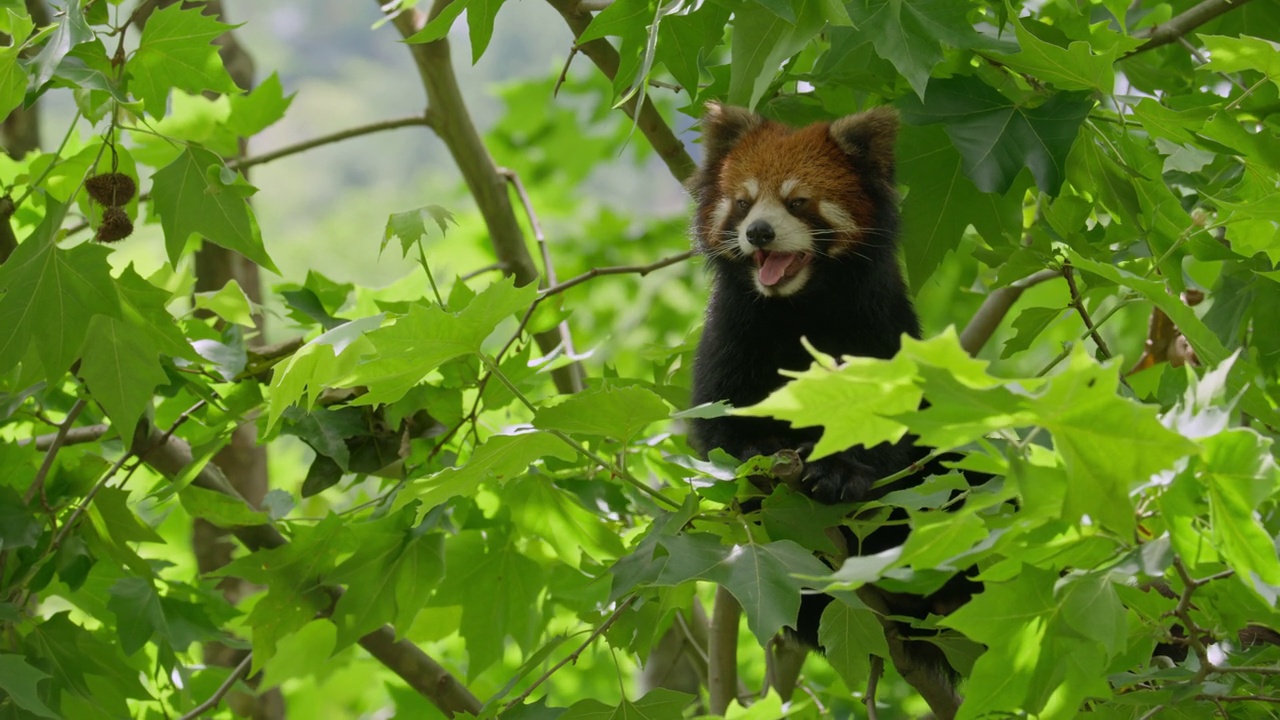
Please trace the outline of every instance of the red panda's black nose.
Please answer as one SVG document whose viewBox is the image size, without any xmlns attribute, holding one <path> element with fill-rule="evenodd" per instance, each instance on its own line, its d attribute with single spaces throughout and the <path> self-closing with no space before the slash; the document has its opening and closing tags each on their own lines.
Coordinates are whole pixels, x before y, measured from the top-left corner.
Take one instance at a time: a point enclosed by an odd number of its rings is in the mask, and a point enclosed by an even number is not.
<svg viewBox="0 0 1280 720">
<path fill-rule="evenodd" d="M 775 239 L 775 234 L 774 230 L 770 224 L 763 220 L 756 220 L 747 227 L 746 232 L 746 236 L 751 245 L 763 248 Z"/>
</svg>

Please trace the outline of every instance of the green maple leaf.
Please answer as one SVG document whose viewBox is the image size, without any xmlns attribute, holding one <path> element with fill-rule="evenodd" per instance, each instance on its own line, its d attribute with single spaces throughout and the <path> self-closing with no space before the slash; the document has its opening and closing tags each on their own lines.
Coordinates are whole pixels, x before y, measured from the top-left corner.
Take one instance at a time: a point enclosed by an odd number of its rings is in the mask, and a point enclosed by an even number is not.
<svg viewBox="0 0 1280 720">
<path fill-rule="evenodd" d="M 846 358 L 845 365 L 833 370 L 818 364 L 803 372 L 789 373 L 794 379 L 756 405 L 735 410 L 735 414 L 769 417 L 790 421 L 794 427 L 822 426 L 825 431 L 808 459 L 816 460 L 859 444 L 870 447 L 883 442 L 896 442 L 906 433 L 906 427 L 892 417 L 916 411 L 922 396 L 914 381 L 916 367 L 910 359 L 900 355 L 890 360 L 856 357 Z"/>
<path fill-rule="evenodd" d="M 0 367 L 11 368 L 26 358 L 33 343 L 49 381 L 59 379 L 82 348 L 94 315 L 105 315 L 118 320 L 121 316 L 120 300 L 109 271 L 107 257 L 111 251 L 99 245 L 86 243 L 66 250 L 57 247 L 51 240 L 51 228 L 63 213 L 50 206 L 48 217 L 32 236 L 22 242 L 0 269 L 0 326 L 6 330 L 0 334 Z"/>
<path fill-rule="evenodd" d="M 874 612 L 864 606 L 852 607 L 843 602 L 837 601 L 829 604 L 822 614 L 819 630 L 819 637 L 825 656 L 832 666 L 849 687 L 865 686 L 870 670 L 869 656 L 873 654 L 886 659 L 889 655 L 884 630 Z"/>
<path fill-rule="evenodd" d="M 718 583 L 730 591 L 741 605 L 750 629 L 764 647 L 783 626 L 794 624 L 799 608 L 802 583 L 792 575 L 827 576 L 830 571 L 808 551 L 791 541 L 729 546 L 723 545 L 719 539 L 707 534 L 684 534 L 660 537 L 658 541 L 669 554 L 654 584 L 672 586 L 695 579 Z"/>
<path fill-rule="evenodd" d="M 1052 379 L 1042 396 L 1028 403 L 1028 408 L 1037 415 L 1036 422 L 1052 432 L 1055 447 L 1061 455 L 1071 480 L 1067 487 L 1064 510 L 1071 518 L 1085 515 L 1115 531 L 1127 535 L 1135 530 L 1134 508 L 1130 493 L 1135 486 L 1148 481 L 1153 474 L 1171 468 L 1177 460 L 1196 451 L 1198 446 L 1163 426 L 1156 417 L 1156 408 L 1117 396 L 1118 373 L 1113 369 L 1099 365 L 1078 345 L 1066 370 Z"/>
<path fill-rule="evenodd" d="M 157 118 L 163 117 L 169 90 L 176 88 L 194 94 L 209 91 L 230 94 L 239 94 L 239 89 L 227 72 L 213 40 L 234 27 L 203 14 L 201 7 L 185 8 L 179 3 L 156 10 L 148 19 L 143 29 L 138 48 L 126 64 L 132 94 L 143 101 L 146 112 Z"/>
<path fill-rule="evenodd" d="M 1021 51 L 1015 54 L 999 55 L 1001 62 L 1016 70 L 1024 72 L 1064 90 L 1095 90 L 1110 94 L 1114 88 L 1114 65 L 1121 53 L 1137 45 L 1135 41 L 1114 44 L 1101 54 L 1091 53 L 1091 44 L 1083 41 L 1071 42 L 1065 49 L 1036 37 L 1015 16 L 1011 18 Z"/>
<path fill-rule="evenodd" d="M 104 316 L 95 316 L 89 327 L 81 364 L 81 373 L 96 401 L 102 404 L 117 431 L 124 437 L 129 437 L 142 414 L 149 405 L 155 388 L 169 381 L 158 359 L 161 350 L 145 329 L 128 322 Z"/>
<path fill-rule="evenodd" d="M 1022 225 L 1021 204 L 1022 192 L 1016 191 L 1003 195 L 981 192 L 965 174 L 960 154 L 945 139 L 939 128 L 906 126 L 902 130 L 899 144 L 898 179 L 911 189 L 902 204 L 902 232 L 903 254 L 912 288 L 918 292 L 941 263 L 946 253 L 956 249 L 966 228 L 971 225 L 991 244 L 1006 236 L 1019 234 Z"/>
<path fill-rule="evenodd" d="M 19 54 L 23 48 L 16 43 L 0 50 L 0 117 L 6 117 L 23 102 L 28 81 L 27 75 L 19 61 Z"/>
<path fill-rule="evenodd" d="M 958 48 L 989 47 L 997 46 L 973 30 L 966 16 L 970 8 L 968 3 L 954 0 L 856 0 L 848 4 L 849 14 L 862 34 L 870 38 L 879 56 L 891 62 L 906 79 L 919 97 L 923 99 L 931 72 L 944 58 L 942 44 Z"/>
<path fill-rule="evenodd" d="M 641 387 L 626 387 L 606 386 L 576 393 L 556 405 L 540 408 L 533 419 L 533 426 L 544 429 L 554 429 L 569 433 L 609 437 L 627 442 L 648 425 L 668 418 L 670 412 L 666 403 L 656 393 Z"/>
<path fill-rule="evenodd" d="M 462 617 L 459 631 L 465 641 L 469 656 L 468 675 L 472 679 L 501 658 L 505 638 L 510 635 L 525 652 L 531 651 L 539 628 L 540 598 L 545 580 L 543 568 L 510 546 L 507 538 L 494 534 L 466 531 L 451 539 L 446 548 L 446 566 L 450 572 L 450 582 L 442 584 L 429 604 L 436 607 L 456 605 L 462 606 Z"/>
<path fill-rule="evenodd" d="M 414 481 L 396 502 L 397 507 L 416 499 L 421 501 L 423 514 L 454 496 L 472 496 L 483 482 L 493 480 L 504 482 L 527 472 L 529 465 L 539 459 L 553 456 L 566 461 L 576 458 L 576 452 L 560 439 L 546 432 L 530 432 L 514 435 L 496 435 L 489 438 L 473 453 L 466 463 L 456 468 L 447 468 L 427 478 Z"/>
<path fill-rule="evenodd" d="M 819 3 L 803 2 L 794 21 L 789 21 L 760 5 L 746 4 L 734 10 L 734 29 L 731 40 L 730 82 L 728 92 L 728 102 L 753 109 L 764 95 L 783 61 L 798 52 L 826 26 L 827 20 Z"/>
<path fill-rule="evenodd" d="M 40 681 L 50 677 L 48 674 L 28 664 L 23 656 L 14 654 L 0 654 L 0 687 L 18 707 L 40 717 L 55 718 L 61 717 L 51 710 L 41 701 L 37 686 Z"/>
<path fill-rule="evenodd" d="M 210 151 L 195 145 L 188 145 L 170 164 L 153 174 L 152 197 L 164 231 L 166 249 L 171 263 L 176 264 L 191 235 L 197 234 L 216 244 L 242 254 L 255 263 L 275 272 L 280 272 L 265 251 L 258 226 L 246 197 L 256 191 L 235 173 L 230 181 L 223 177 L 229 172 L 221 159 Z"/>
<path fill-rule="evenodd" d="M 585 700 L 575 703 L 559 716 L 559 720 L 679 720 L 685 716 L 684 710 L 694 698 L 691 695 L 661 688 L 650 691 L 638 701 L 632 702 L 624 698 L 617 706 L 610 706 L 598 700 Z"/>
<path fill-rule="evenodd" d="M 480 351 L 482 343 L 502 320 L 529 306 L 538 291 L 533 284 L 516 287 L 512 278 L 506 278 L 487 287 L 458 312 L 449 312 L 437 306 L 411 305 L 407 315 L 397 319 L 394 324 L 380 328 L 368 334 L 367 338 L 377 350 L 370 359 L 359 364 L 350 377 L 343 380 L 343 386 L 367 385 L 369 392 L 358 400 L 359 404 L 395 402 L 442 363 L 459 356 Z"/>
<path fill-rule="evenodd" d="M 931 80 L 923 102 L 913 96 L 906 96 L 899 103 L 904 119 L 913 124 L 941 123 L 964 159 L 965 172 L 983 192 L 1007 193 L 1023 168 L 1029 168 L 1039 189 L 1056 196 L 1064 178 L 1067 158 L 1081 124 L 1095 103 L 1086 93 L 1057 93 L 1035 108 L 1009 100 L 978 78 L 962 76 L 939 80 Z"/>
</svg>

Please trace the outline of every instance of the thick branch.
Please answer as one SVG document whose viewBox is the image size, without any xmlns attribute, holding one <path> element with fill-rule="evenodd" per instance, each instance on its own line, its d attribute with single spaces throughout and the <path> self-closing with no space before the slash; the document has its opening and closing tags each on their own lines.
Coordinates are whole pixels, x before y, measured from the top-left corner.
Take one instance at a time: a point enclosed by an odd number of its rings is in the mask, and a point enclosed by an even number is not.
<svg viewBox="0 0 1280 720">
<path fill-rule="evenodd" d="M 890 613 L 887 603 L 879 590 L 872 586 L 863 586 L 856 591 L 858 596 L 876 615 L 885 632 L 885 636 L 890 652 L 890 658 L 899 673 L 926 701 L 938 720 L 953 720 L 957 714 L 961 700 L 954 690 L 948 679 L 934 669 L 922 666 L 913 660 L 906 647 L 907 641 L 895 621 L 889 617 Z"/>
<path fill-rule="evenodd" d="M 1057 270 L 1043 270 L 994 291 L 989 295 L 960 334 L 960 345 L 971 355 L 976 355 L 991 337 L 1012 306 L 1026 289 L 1040 283 L 1060 276 L 1061 272 Z"/>
<path fill-rule="evenodd" d="M 497 258 L 519 286 L 539 282 L 539 272 L 528 249 L 510 200 L 506 179 L 498 171 L 471 119 L 463 99 L 452 64 L 448 40 L 442 39 L 428 43 L 408 44 L 428 99 L 427 120 L 449 150 L 485 220 Z M 408 38 L 426 26 L 427 15 L 414 10 L 396 12 L 391 20 L 403 37 Z M 576 363 L 552 371 L 559 392 L 571 393 L 577 385 L 579 367 Z M 535 339 L 544 354 L 550 354 L 560 343 L 559 333 L 553 330 L 537 334 Z M 443 8 L 448 0 L 435 0 L 432 17 Z M 378 0 L 379 8 L 385 4 Z"/>
<path fill-rule="evenodd" d="M 638 128 L 665 163 L 673 176 L 683 184 L 692 174 L 696 166 L 679 139 L 663 119 L 657 109 L 646 95 L 637 115 L 635 97 L 622 106 L 623 111 L 637 122 Z M 603 39 L 596 39 L 577 46 L 577 50 L 589 57 L 606 77 L 613 81 L 619 69 L 620 61 L 618 53 L 609 42 Z M 547 0 L 560 13 L 576 37 L 580 36 L 592 20 L 591 14 L 584 10 L 579 0 Z"/>
<path fill-rule="evenodd" d="M 709 636 L 709 658 L 708 683 L 710 698 L 709 710 L 712 715 L 723 715 L 731 702 L 735 699 L 737 687 L 737 645 L 741 607 L 737 599 L 723 586 L 717 586 Z"/>
<path fill-rule="evenodd" d="M 1145 43 L 1123 57 L 1126 58 L 1177 41 L 1198 27 L 1223 14 L 1250 1 L 1251 0 L 1204 0 L 1204 1 L 1165 22 L 1150 28 L 1145 34 L 1149 39 Z"/>
<path fill-rule="evenodd" d="M 461 712 L 478 714 L 482 706 L 478 699 L 443 667 L 413 644 L 404 640 L 397 641 L 391 627 L 384 626 L 360 639 L 360 645 L 449 717 Z M 135 444 L 135 453 L 154 469 L 169 478 L 176 476 L 192 462 L 191 447 L 180 438 L 168 436 L 152 425 L 141 429 Z M 284 546 L 288 541 L 272 524 L 266 523 L 259 525 L 233 527 L 230 531 L 250 550 L 269 549 Z M 195 477 L 193 485 L 238 499 L 244 500 L 214 464 L 208 464 Z M 337 586 L 321 586 L 335 604 L 343 591 Z"/>
</svg>

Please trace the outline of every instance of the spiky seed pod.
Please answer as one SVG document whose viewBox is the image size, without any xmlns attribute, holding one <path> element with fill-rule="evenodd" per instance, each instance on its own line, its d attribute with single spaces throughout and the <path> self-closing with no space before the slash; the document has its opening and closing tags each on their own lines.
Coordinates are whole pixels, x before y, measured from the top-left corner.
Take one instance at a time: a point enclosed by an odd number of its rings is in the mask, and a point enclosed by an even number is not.
<svg viewBox="0 0 1280 720">
<path fill-rule="evenodd" d="M 107 207 L 116 207 L 124 205 L 132 199 L 136 191 L 136 185 L 134 181 L 129 175 L 118 172 L 98 174 L 88 178 L 85 183 L 86 189 L 91 198 L 100 204 Z"/>
<path fill-rule="evenodd" d="M 104 210 L 102 222 L 96 233 L 95 238 L 98 242 L 107 243 L 113 243 L 128 237 L 133 231 L 133 224 L 123 209 L 116 207 L 109 207 Z"/>
</svg>

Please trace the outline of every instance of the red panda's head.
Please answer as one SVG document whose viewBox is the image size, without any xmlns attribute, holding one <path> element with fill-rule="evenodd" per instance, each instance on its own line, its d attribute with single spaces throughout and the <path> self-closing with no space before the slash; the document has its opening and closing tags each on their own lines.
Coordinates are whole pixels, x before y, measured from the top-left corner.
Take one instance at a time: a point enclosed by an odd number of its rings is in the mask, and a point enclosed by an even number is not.
<svg viewBox="0 0 1280 720">
<path fill-rule="evenodd" d="M 749 272 L 756 291 L 767 297 L 790 297 L 805 288 L 822 265 L 865 254 L 874 247 L 891 245 L 896 222 L 893 148 L 898 126 L 897 113 L 890 108 L 878 108 L 832 122 L 793 129 L 740 108 L 710 104 L 702 121 L 704 160 L 689 185 L 699 204 L 693 227 L 699 248 L 722 272 Z"/>
</svg>

